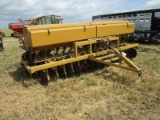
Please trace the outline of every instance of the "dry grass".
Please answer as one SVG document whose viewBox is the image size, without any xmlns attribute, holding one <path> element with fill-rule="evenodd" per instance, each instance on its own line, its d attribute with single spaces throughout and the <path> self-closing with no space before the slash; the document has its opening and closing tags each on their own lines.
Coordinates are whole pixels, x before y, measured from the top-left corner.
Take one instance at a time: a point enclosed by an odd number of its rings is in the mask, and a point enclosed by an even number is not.
<svg viewBox="0 0 160 120">
<path fill-rule="evenodd" d="M 1 31 L 5 33 L 5 36 L 9 37 L 10 36 L 12 35 L 10 34 L 14 32 L 10 29 L 4 28 L 6 29 L 0 29 Z"/>
<path fill-rule="evenodd" d="M 20 56 L 24 51 L 19 44 L 18 40 L 10 37 L 5 37 L 3 41 L 4 41 L 4 51 L 0 53 L 0 90 L 0 119 L 14 119 L 18 120 L 24 119 L 28 120 L 29 119 L 37 119 L 37 120 L 41 119 L 76 120 L 86 120 L 114 120 L 121 119 L 126 120 L 130 119 L 137 120 L 147 120 L 149 119 L 156 120 L 160 119 L 160 51 L 160 46 L 156 45 L 141 45 L 138 51 L 138 56 L 132 61 L 143 68 L 144 72 L 142 77 L 138 77 L 136 73 L 129 72 L 121 69 L 111 67 L 96 71 L 92 73 L 84 74 L 79 77 L 75 77 L 66 79 L 58 79 L 58 81 L 50 83 L 48 87 L 44 87 L 40 85 L 37 81 L 27 75 L 21 67 L 20 62 Z"/>
</svg>

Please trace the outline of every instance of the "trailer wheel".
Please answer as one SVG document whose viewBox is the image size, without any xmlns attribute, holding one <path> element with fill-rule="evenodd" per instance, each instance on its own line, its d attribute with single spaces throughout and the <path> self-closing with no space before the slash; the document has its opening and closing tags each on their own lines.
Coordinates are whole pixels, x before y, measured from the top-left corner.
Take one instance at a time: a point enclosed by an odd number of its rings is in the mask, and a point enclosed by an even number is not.
<svg viewBox="0 0 160 120">
<path fill-rule="evenodd" d="M 132 53 L 134 59 L 137 55 L 137 51 L 133 48 L 132 49 Z"/>
<path fill-rule="evenodd" d="M 137 56 L 137 52 L 134 48 L 130 48 L 132 49 L 128 49 L 128 50 L 124 52 L 127 54 L 127 58 L 132 59 L 136 57 Z"/>
</svg>

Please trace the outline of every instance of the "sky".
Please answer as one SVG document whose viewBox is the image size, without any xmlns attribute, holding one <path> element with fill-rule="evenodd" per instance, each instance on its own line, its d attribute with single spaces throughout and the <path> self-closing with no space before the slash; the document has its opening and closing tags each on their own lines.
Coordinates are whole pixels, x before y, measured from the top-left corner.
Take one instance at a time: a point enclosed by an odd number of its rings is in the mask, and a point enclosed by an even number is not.
<svg viewBox="0 0 160 120">
<path fill-rule="evenodd" d="M 0 0 L 0 29 L 3 28 L 8 28 L 8 24 L 11 23 L 15 23 L 19 22 L 19 19 L 26 20 L 31 19 L 42 16 L 49 15 L 57 15 L 61 16 L 64 20 L 63 19 L 63 23 L 78 22 L 88 22 L 92 21 L 92 16 L 97 15 L 107 14 L 119 12 L 123 12 L 139 10 L 152 9 L 156 8 L 160 8 L 160 0 Z"/>
</svg>

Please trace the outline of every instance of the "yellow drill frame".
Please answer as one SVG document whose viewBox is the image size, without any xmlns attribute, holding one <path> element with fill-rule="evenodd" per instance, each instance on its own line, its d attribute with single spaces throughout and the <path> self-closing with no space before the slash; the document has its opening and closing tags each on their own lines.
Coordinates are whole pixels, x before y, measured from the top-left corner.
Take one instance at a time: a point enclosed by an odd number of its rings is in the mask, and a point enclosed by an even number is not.
<svg viewBox="0 0 160 120">
<path fill-rule="evenodd" d="M 138 47 L 138 44 L 130 44 L 120 47 L 119 46 L 120 42 L 119 41 L 119 37 L 108 36 L 110 37 L 97 38 L 84 40 L 84 41 L 73 42 L 73 46 L 74 52 L 72 57 L 70 58 L 65 59 L 58 61 L 51 61 L 46 59 L 45 64 L 34 66 L 29 66 L 28 62 L 22 59 L 22 63 L 26 69 L 30 74 L 32 74 L 38 71 L 45 70 L 48 74 L 47 69 L 51 68 L 55 68 L 58 66 L 59 66 L 71 63 L 77 62 L 82 60 L 86 60 L 88 59 L 97 62 L 107 65 L 117 67 L 131 71 L 136 72 L 140 75 L 142 70 L 136 66 L 133 62 L 123 55 L 122 54 L 120 51 L 129 50 L 127 49 Z M 92 49 L 92 45 L 97 43 L 101 42 L 104 41 L 108 46 L 109 44 L 109 42 L 116 41 L 116 45 L 117 47 L 112 49 L 106 48 L 105 50 L 99 51 L 94 53 Z M 118 58 L 119 62 L 118 64 L 113 62 L 115 60 L 113 59 L 107 61 L 104 61 L 100 59 L 99 60 L 100 56 L 112 56 L 110 55 L 115 54 Z M 78 48 L 78 47 L 86 45 L 89 46 L 88 49 L 88 51 L 83 55 L 79 55 Z M 122 63 L 126 63 L 127 66 L 122 65 Z M 48 78 L 49 80 L 49 75 Z"/>
</svg>

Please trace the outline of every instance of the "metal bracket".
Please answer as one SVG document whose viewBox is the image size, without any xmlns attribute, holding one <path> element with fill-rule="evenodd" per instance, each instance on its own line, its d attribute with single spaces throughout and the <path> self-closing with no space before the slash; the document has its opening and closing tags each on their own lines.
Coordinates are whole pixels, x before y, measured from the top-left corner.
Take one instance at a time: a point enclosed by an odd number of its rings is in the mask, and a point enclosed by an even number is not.
<svg viewBox="0 0 160 120">
<path fill-rule="evenodd" d="M 51 30 L 47 29 L 48 31 L 48 35 L 50 35 L 50 31 Z"/>
<path fill-rule="evenodd" d="M 86 31 L 86 27 L 84 25 L 83 28 L 84 26 L 84 31 Z"/>
</svg>

